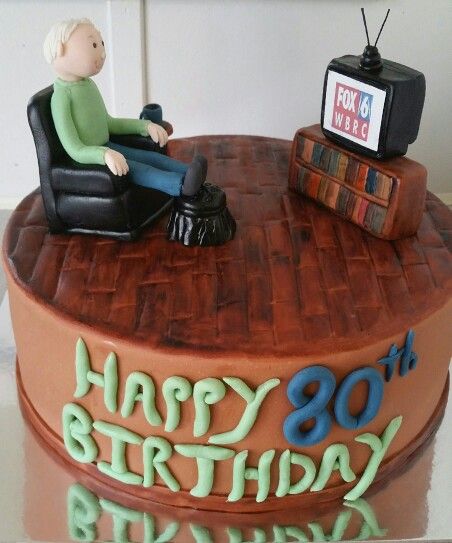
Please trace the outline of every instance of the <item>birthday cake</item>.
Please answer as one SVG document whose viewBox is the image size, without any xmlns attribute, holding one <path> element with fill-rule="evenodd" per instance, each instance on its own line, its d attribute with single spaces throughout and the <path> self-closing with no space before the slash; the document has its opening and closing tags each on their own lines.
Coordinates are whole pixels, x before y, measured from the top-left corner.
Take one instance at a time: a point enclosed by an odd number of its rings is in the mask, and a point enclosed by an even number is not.
<svg viewBox="0 0 452 543">
<path fill-rule="evenodd" d="M 17 381 L 23 412 L 49 447 L 82 476 L 119 497 L 214 511 L 261 512 L 322 503 L 336 499 L 359 500 L 372 485 L 397 472 L 421 448 L 439 425 L 447 400 L 452 310 L 452 213 L 426 190 L 426 169 L 404 157 L 377 159 L 402 153 L 408 143 L 397 146 L 394 138 L 403 122 L 398 101 L 418 80 L 418 113 L 408 139 L 415 139 L 423 101 L 422 76 L 401 67 L 395 80 L 385 61 L 364 79 L 355 58 L 331 63 L 338 75 L 327 79 L 322 126 L 298 130 L 293 142 L 253 136 L 203 136 L 167 142 L 167 157 L 157 156 L 159 186 L 175 197 L 176 220 L 164 218 L 172 198 L 160 199 L 149 226 L 147 211 L 156 187 L 138 187 L 151 170 L 143 162 L 123 180 L 107 171 L 128 173 L 128 165 L 114 142 L 94 149 L 107 163 L 87 173 L 80 164 L 61 167 L 54 163 L 72 152 L 72 140 L 66 141 L 67 107 L 53 117 L 61 142 L 49 117 L 50 89 L 43 91 L 28 111 L 40 161 L 41 189 L 28 196 L 13 213 L 2 244 L 17 351 Z M 65 85 L 61 100 L 80 100 L 87 91 L 101 101 L 92 84 L 81 78 Z M 102 109 L 96 122 L 106 130 L 123 130 Z M 97 29 L 82 21 L 78 39 L 95 39 Z M 155 125 L 126 122 L 123 126 L 152 135 Z M 336 105 L 349 120 L 333 126 Z M 137 206 L 142 224 L 128 221 Z M 355 91 L 350 87 L 353 73 L 359 79 Z M 128 156 L 147 157 L 129 147 Z M 167 134 L 160 131 L 160 145 L 166 144 Z M 166 165 L 174 169 L 169 186 Z M 44 139 L 55 142 L 41 152 Z M 209 166 L 208 184 L 204 184 L 206 162 Z M 107 217 L 108 229 L 98 226 Z"/>
<path fill-rule="evenodd" d="M 441 418 L 447 395 L 447 378 L 451 348 L 449 330 L 452 313 L 452 258 L 450 254 L 451 212 L 430 194 L 417 235 L 397 241 L 382 241 L 289 190 L 287 183 L 291 142 L 257 137 L 218 136 L 173 140 L 167 152 L 184 159 L 202 150 L 208 159 L 212 180 L 224 188 L 238 227 L 235 239 L 220 247 L 188 247 L 167 241 L 164 218 L 134 243 L 92 236 L 49 234 L 40 192 L 29 195 L 13 214 L 4 238 L 3 250 L 18 357 L 17 378 L 24 411 L 50 447 L 85 474 L 122 494 L 169 504 L 224 511 L 271 510 L 337 498 L 356 499 L 374 482 L 396 472 L 431 434 Z"/>
</svg>

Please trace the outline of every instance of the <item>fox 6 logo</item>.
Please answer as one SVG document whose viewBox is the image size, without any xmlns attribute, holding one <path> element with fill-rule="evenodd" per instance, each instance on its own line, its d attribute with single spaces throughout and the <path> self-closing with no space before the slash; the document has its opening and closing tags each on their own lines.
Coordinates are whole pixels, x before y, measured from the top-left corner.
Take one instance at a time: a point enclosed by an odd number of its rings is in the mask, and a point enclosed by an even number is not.
<svg viewBox="0 0 452 543">
<path fill-rule="evenodd" d="M 369 93 L 364 92 L 338 82 L 336 84 L 333 112 L 332 126 L 341 131 L 364 141 L 367 141 L 371 119 L 373 96 Z"/>
<path fill-rule="evenodd" d="M 370 121 L 372 101 L 372 95 L 364 92 L 360 92 L 360 98 L 358 110 L 358 114 L 361 119 L 365 120 Z"/>
</svg>

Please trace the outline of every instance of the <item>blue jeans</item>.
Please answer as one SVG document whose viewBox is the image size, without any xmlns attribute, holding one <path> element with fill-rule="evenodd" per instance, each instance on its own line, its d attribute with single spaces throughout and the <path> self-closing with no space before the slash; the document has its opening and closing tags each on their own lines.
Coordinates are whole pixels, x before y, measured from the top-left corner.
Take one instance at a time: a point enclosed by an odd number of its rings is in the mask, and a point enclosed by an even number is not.
<svg viewBox="0 0 452 543">
<path fill-rule="evenodd" d="M 133 183 L 161 191 L 173 196 L 179 196 L 184 177 L 188 168 L 187 164 L 157 152 L 143 150 L 129 147 L 110 142 L 108 142 L 104 145 L 123 154 L 129 167 L 129 175 Z"/>
</svg>

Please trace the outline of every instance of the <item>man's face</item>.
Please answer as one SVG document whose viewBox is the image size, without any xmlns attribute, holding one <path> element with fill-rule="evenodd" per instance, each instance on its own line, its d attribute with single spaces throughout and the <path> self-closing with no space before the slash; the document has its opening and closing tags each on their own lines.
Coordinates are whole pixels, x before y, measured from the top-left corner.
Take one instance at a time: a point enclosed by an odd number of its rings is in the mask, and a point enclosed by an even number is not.
<svg viewBox="0 0 452 543">
<path fill-rule="evenodd" d="M 98 30 L 91 25 L 87 24 L 81 24 L 74 30 L 69 39 L 62 47 L 62 54 L 57 56 L 53 63 L 54 67 L 58 74 L 63 77 L 80 78 L 90 77 L 99 73 L 103 66 L 105 59 L 105 50 L 101 35 Z"/>
</svg>

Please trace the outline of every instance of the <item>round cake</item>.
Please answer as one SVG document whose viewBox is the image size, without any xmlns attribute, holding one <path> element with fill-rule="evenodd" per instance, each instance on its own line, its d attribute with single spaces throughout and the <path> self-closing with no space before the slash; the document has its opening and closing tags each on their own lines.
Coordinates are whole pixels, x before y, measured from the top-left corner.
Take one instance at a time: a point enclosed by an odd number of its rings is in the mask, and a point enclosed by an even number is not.
<svg viewBox="0 0 452 543">
<path fill-rule="evenodd" d="M 94 480 L 125 496 L 179 506 L 230 512 L 269 511 L 344 497 L 351 501 L 360 498 L 372 484 L 397 471 L 431 435 L 441 420 L 447 397 L 452 309 L 452 212 L 430 193 L 417 235 L 396 241 L 382 241 L 288 189 L 289 141 L 261 137 L 205 136 L 171 141 L 168 154 L 186 162 L 199 152 L 209 160 L 209 180 L 224 189 L 237 226 L 235 239 L 220 247 L 187 247 L 167 240 L 165 217 L 133 243 L 83 235 L 50 235 L 39 191 L 34 192 L 21 203 L 11 217 L 2 246 L 18 357 L 17 378 L 23 410 L 49 447 Z"/>
</svg>

